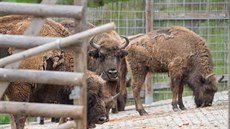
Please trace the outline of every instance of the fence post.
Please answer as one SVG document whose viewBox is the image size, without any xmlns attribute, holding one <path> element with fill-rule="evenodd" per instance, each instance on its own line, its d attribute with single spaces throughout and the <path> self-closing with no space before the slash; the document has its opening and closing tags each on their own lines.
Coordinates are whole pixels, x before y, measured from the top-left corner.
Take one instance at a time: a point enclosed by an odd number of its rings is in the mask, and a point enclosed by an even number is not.
<svg viewBox="0 0 230 129">
<path fill-rule="evenodd" d="M 84 106 L 82 119 L 77 121 L 75 121 L 78 129 L 86 129 L 87 127 L 87 88 L 86 81 L 85 77 L 83 77 L 81 90 L 79 91 L 78 87 L 75 87 L 74 91 L 78 91 L 79 97 L 75 99 L 74 100 L 74 104 L 79 104 Z M 84 43 L 80 45 L 82 46 L 81 47 L 77 46 L 74 47 L 74 71 L 77 72 L 86 72 L 87 66 L 87 45 L 87 39 L 86 39 L 79 41 Z M 82 18 L 81 20 L 75 19 L 75 33 L 86 30 L 86 24 L 87 6 L 87 0 L 74 0 L 74 5 L 77 5 L 84 6 L 84 8 L 82 14 Z"/>
<path fill-rule="evenodd" d="M 152 10 L 153 6 L 153 0 L 146 0 L 145 14 L 146 28 L 146 33 L 150 32 L 151 30 L 152 32 L 153 24 L 153 17 L 152 13 L 153 14 L 152 12 L 153 8 Z M 145 80 L 145 104 L 149 104 L 153 102 L 153 94 L 152 81 L 153 83 L 152 79 L 153 75 L 152 77 L 152 73 L 147 73 Z"/>
<path fill-rule="evenodd" d="M 228 14 L 228 129 L 230 129 L 230 74 L 229 76 L 230 72 L 230 1 L 228 1 L 228 10 L 227 8 L 228 12 L 227 10 Z"/>
</svg>

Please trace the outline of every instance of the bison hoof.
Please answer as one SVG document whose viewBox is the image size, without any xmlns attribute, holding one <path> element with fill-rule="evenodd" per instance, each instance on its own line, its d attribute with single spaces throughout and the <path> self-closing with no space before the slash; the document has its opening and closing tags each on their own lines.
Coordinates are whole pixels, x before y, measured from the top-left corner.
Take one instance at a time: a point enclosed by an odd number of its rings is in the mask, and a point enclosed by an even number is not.
<svg viewBox="0 0 230 129">
<path fill-rule="evenodd" d="M 40 125 L 44 125 L 44 120 L 40 120 L 40 124 L 39 122 Z"/>
<path fill-rule="evenodd" d="M 174 107 L 173 110 L 174 112 L 178 112 L 179 110 L 179 108 L 178 107 Z"/>
<path fill-rule="evenodd" d="M 182 107 L 179 108 L 182 110 L 186 110 L 188 108 Z"/>
<path fill-rule="evenodd" d="M 140 110 L 138 111 L 140 116 L 144 116 L 149 114 L 143 109 L 144 110 Z"/>
<path fill-rule="evenodd" d="M 115 108 L 113 108 L 112 111 L 112 113 L 116 114 L 117 112 L 118 114 L 118 110 Z"/>
<path fill-rule="evenodd" d="M 88 127 L 90 129 L 95 128 L 97 126 L 94 124 L 90 123 Z"/>
</svg>

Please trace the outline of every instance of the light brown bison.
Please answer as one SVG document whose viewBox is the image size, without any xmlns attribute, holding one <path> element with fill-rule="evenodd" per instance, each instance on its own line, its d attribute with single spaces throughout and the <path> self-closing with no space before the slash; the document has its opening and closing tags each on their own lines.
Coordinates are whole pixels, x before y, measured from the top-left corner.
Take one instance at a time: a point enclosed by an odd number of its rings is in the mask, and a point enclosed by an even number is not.
<svg viewBox="0 0 230 129">
<path fill-rule="evenodd" d="M 213 72 L 213 68 L 212 61 L 209 49 L 205 43 L 205 40 L 195 33 L 183 27 L 177 26 L 151 32 L 132 40 L 130 44 L 127 48 L 129 53 L 127 59 L 131 69 L 133 78 L 132 81 L 132 88 L 134 96 L 136 109 L 140 115 L 146 115 L 147 113 L 144 109 L 140 99 L 140 91 L 144 81 L 145 77 L 148 72 L 168 72 L 171 79 L 172 101 L 172 107 L 174 111 L 182 110 L 186 109 L 183 103 L 182 98 L 182 94 L 185 83 L 191 88 L 195 97 L 194 98 L 197 107 L 210 106 L 212 103 L 214 95 L 217 90 L 217 81 L 215 76 Z"/>
</svg>

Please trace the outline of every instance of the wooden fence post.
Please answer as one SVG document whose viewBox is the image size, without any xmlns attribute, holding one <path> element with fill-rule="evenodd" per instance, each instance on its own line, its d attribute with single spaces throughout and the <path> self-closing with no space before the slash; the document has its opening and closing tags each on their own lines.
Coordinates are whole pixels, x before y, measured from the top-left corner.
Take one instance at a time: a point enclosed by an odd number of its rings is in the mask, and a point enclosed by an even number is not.
<svg viewBox="0 0 230 129">
<path fill-rule="evenodd" d="M 87 66 L 87 41 L 89 40 L 86 39 L 79 41 L 84 43 L 80 45 L 82 46 L 80 47 L 78 46 L 74 47 L 74 71 L 81 72 L 86 72 Z M 77 93 L 81 96 L 74 96 L 78 98 L 75 98 L 74 100 L 74 104 L 80 104 L 84 106 L 83 112 L 83 116 L 81 120 L 75 121 L 76 123 L 77 128 L 82 129 L 86 129 L 87 127 L 87 91 L 86 78 L 83 77 L 82 84 L 82 86 L 80 90 L 80 93 Z M 81 20 L 75 19 L 75 33 L 86 30 L 86 24 L 87 6 L 87 0 L 74 0 L 74 5 L 79 5 L 84 7 L 82 14 L 82 18 Z M 74 91 L 78 91 L 76 88 Z M 76 93 L 74 94 L 76 95 Z"/>
<path fill-rule="evenodd" d="M 230 72 L 230 1 L 228 1 L 228 12 L 227 10 L 228 14 L 228 104 L 229 102 L 228 107 L 228 129 L 230 129 L 230 74 L 229 76 Z"/>
<path fill-rule="evenodd" d="M 153 14 L 152 16 L 153 12 L 152 14 L 153 10 L 152 12 L 153 4 L 153 0 L 146 0 L 145 14 L 146 28 L 146 33 L 150 32 L 151 30 L 152 32 L 153 24 Z M 153 94 L 152 81 L 153 83 L 152 79 L 153 75 L 152 77 L 152 73 L 147 73 L 145 80 L 145 104 L 149 104 L 153 102 Z"/>
</svg>

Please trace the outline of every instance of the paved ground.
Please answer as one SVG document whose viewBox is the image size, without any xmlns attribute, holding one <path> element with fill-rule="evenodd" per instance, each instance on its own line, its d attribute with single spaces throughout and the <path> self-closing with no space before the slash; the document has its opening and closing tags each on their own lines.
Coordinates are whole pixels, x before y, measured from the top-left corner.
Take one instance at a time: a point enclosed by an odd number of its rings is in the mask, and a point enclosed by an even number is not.
<svg viewBox="0 0 230 129">
<path fill-rule="evenodd" d="M 227 129 L 228 125 L 227 120 L 228 122 L 228 96 L 227 92 L 220 92 L 215 95 L 214 101 L 212 107 L 200 108 L 195 108 L 193 97 L 184 97 L 184 103 L 188 110 L 177 112 L 173 112 L 171 106 L 171 100 L 167 100 L 155 102 L 149 105 L 144 106 L 146 110 L 149 114 L 148 116 L 139 116 L 138 112 L 135 110 L 134 106 L 127 106 L 126 111 L 120 112 L 117 114 L 110 114 L 110 121 L 101 125 L 97 125 L 96 129 Z M 52 124 L 48 122 L 42 126 L 32 123 L 28 124 L 25 129 L 46 129 L 55 128 L 58 124 Z M 4 126 L 0 127 L 0 129 L 8 129 L 9 125 Z"/>
</svg>

